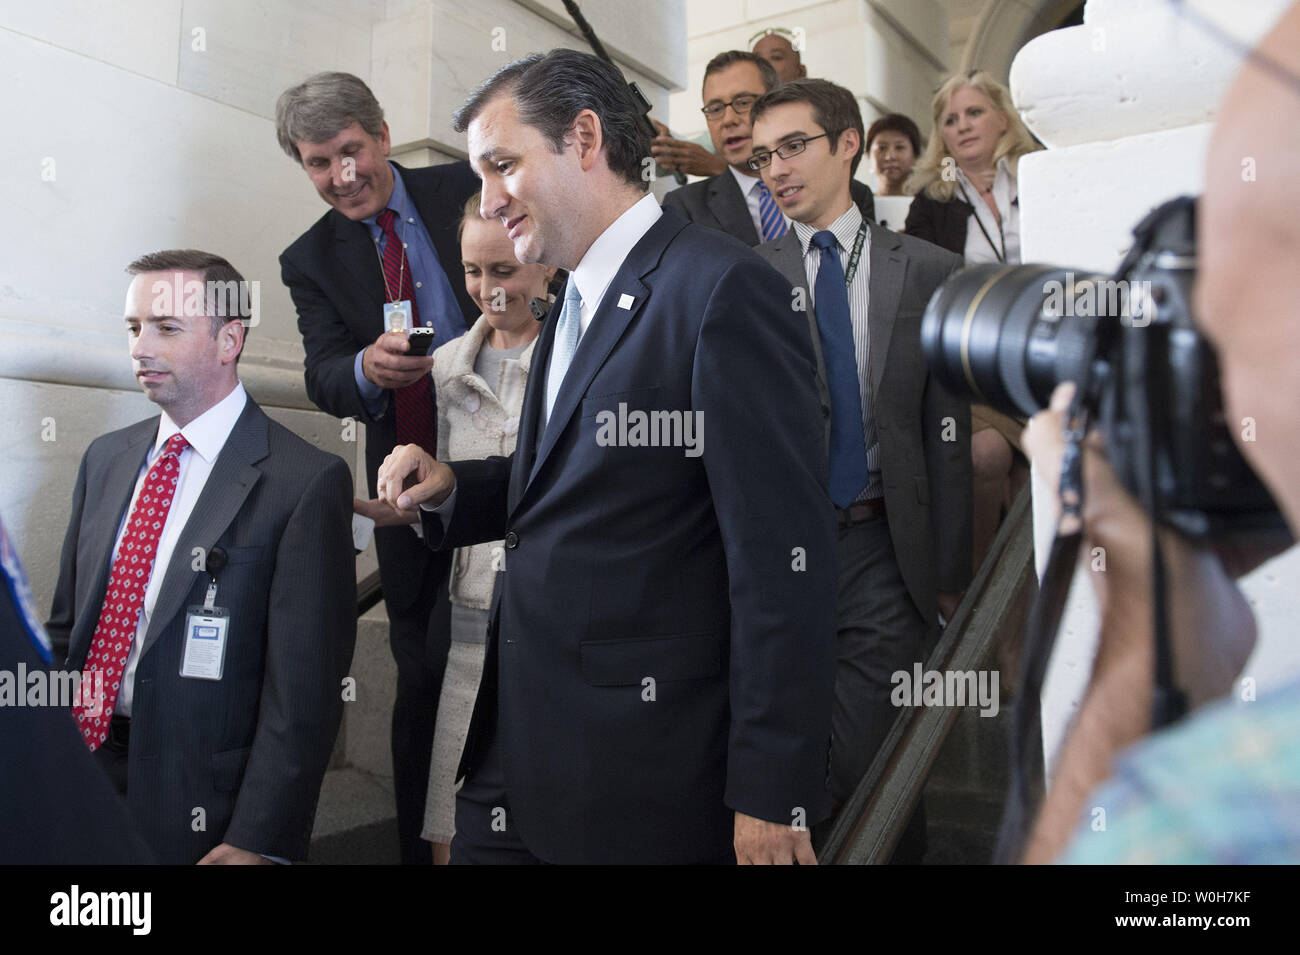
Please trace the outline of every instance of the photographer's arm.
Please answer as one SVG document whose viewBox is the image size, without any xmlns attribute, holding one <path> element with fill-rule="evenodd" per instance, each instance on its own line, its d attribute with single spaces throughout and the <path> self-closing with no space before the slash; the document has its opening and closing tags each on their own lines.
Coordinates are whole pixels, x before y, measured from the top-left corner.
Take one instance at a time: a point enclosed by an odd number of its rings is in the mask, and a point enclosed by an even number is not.
<svg viewBox="0 0 1300 955">
<path fill-rule="evenodd" d="M 1154 640 L 1149 522 L 1139 506 L 1121 486 L 1105 458 L 1099 436 L 1089 438 L 1084 464 L 1086 555 L 1095 547 L 1104 547 L 1106 569 L 1093 577 L 1101 610 L 1100 639 L 1092 676 L 1077 718 L 1062 747 L 1059 766 L 1027 845 L 1025 862 L 1038 863 L 1054 860 L 1067 844 L 1095 787 L 1110 776 L 1116 755 L 1150 731 L 1154 672 Z M 1165 560 L 1175 681 L 1193 709 L 1228 692 L 1254 646 L 1254 624 L 1250 608 L 1217 557 L 1172 533 L 1161 532 L 1162 552 Z M 1065 415 L 1074 388 L 1063 384 L 1054 395 L 1051 408 L 1032 418 L 1021 442 L 1051 488 L 1059 485 Z"/>
</svg>

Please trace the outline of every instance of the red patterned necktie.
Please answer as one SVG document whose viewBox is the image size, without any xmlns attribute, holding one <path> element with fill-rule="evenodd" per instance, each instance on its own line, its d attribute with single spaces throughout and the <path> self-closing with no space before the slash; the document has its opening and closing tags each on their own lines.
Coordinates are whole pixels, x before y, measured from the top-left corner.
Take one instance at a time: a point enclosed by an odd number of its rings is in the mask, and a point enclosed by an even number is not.
<svg viewBox="0 0 1300 955">
<path fill-rule="evenodd" d="M 395 390 L 397 444 L 418 444 L 431 455 L 436 455 L 436 421 L 430 375 L 425 374 L 412 384 Z M 413 326 L 420 323 L 409 260 L 405 255 L 405 246 L 394 228 L 397 215 L 393 209 L 385 209 L 376 218 L 386 238 L 382 259 L 386 288 L 391 296 L 395 290 L 398 299 L 411 302 L 411 319 Z"/>
<path fill-rule="evenodd" d="M 179 465 L 181 452 L 190 445 L 182 434 L 173 435 L 150 469 L 129 517 L 111 568 L 107 589 L 82 676 L 83 691 L 80 704 L 72 708 L 89 749 L 93 751 L 103 744 L 116 703 L 128 656 L 138 625 L 160 538 L 172 501 L 180 470 Z M 96 716 L 90 712 L 98 701 L 90 698 L 90 673 L 96 670 L 103 671 L 102 711 Z"/>
</svg>

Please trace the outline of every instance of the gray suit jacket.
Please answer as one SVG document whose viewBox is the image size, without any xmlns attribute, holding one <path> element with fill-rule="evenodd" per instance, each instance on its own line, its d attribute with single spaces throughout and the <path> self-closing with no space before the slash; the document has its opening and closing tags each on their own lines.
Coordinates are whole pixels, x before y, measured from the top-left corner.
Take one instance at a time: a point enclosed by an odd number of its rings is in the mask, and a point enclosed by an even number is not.
<svg viewBox="0 0 1300 955">
<path fill-rule="evenodd" d="M 929 243 L 879 227 L 870 224 L 869 295 L 870 384 L 879 445 L 886 514 L 897 560 L 911 597 L 926 620 L 936 620 L 936 593 L 962 591 L 971 580 L 972 483 L 970 449 L 970 404 L 954 396 L 930 374 L 920 347 L 920 321 L 932 292 L 962 264 L 962 259 Z M 762 245 L 756 250 L 797 288 L 804 289 L 808 326 L 816 357 L 819 391 L 828 420 L 830 405 L 821 340 L 797 235 L 792 228 L 784 237 Z"/>
<path fill-rule="evenodd" d="M 139 830 L 161 863 L 192 864 L 221 842 L 272 856 L 305 859 L 320 787 L 342 715 L 341 682 L 348 672 L 355 643 L 355 569 L 350 527 L 352 478 L 342 459 L 319 450 L 269 419 L 250 398 L 218 457 L 171 556 L 152 615 L 136 671 L 130 735 L 127 802 Z M 79 469 L 48 629 L 57 651 L 67 646 L 67 668 L 83 669 L 108 582 L 113 543 L 142 465 L 157 433 L 157 416 L 96 439 L 85 452 Z M 217 604 L 231 611 L 223 676 L 218 682 L 179 677 L 188 607 L 202 604 L 209 575 L 195 568 L 195 548 L 225 550 L 226 566 L 217 572 Z"/>
<path fill-rule="evenodd" d="M 680 187 L 666 194 L 662 203 L 665 208 L 671 209 L 688 221 L 727 233 L 753 247 L 760 245 L 760 237 L 751 218 L 745 198 L 733 174 L 728 170 L 719 175 Z M 852 197 L 866 218 L 874 220 L 874 203 L 871 191 L 865 184 L 853 180 L 851 184 Z"/>
</svg>

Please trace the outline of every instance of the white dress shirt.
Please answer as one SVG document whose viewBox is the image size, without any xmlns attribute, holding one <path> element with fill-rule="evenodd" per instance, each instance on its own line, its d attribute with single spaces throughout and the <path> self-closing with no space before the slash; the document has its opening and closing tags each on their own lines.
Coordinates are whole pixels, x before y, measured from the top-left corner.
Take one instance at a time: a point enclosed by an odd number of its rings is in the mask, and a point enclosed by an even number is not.
<svg viewBox="0 0 1300 955">
<path fill-rule="evenodd" d="M 113 548 L 114 556 L 120 544 L 127 521 L 143 486 L 148 471 L 172 436 L 180 432 L 190 444 L 180 455 L 178 480 L 158 545 L 151 574 L 147 585 L 137 630 L 128 655 L 114 713 L 126 717 L 131 715 L 134 681 L 142 644 L 175 546 L 210 475 L 213 465 L 245 407 L 247 399 L 242 383 L 238 383 L 230 394 L 181 429 L 163 411 L 154 445 L 140 471 L 131 500 L 123 517 Z"/>
<path fill-rule="evenodd" d="M 662 215 L 662 210 L 654 195 L 647 194 L 611 223 L 592 244 L 571 274 L 582 300 L 580 326 L 580 336 L 585 334 L 612 280 L 632 249 Z"/>
<path fill-rule="evenodd" d="M 728 169 L 735 179 L 745 199 L 748 211 L 760 241 L 764 241 L 760 204 L 761 200 L 759 186 L 762 179 L 758 176 L 749 176 L 739 171 L 733 166 L 728 165 Z M 782 218 L 786 221 L 787 229 L 792 221 L 781 211 Z"/>
<path fill-rule="evenodd" d="M 1020 262 L 1017 178 L 1011 173 L 1008 160 L 1004 157 L 997 162 L 992 192 L 1001 222 L 997 222 L 987 204 L 981 197 L 979 189 L 973 185 L 958 165 L 957 170 L 958 181 L 973 209 L 968 217 L 964 255 L 966 266 L 1004 261 L 1008 264 L 1015 264 Z M 995 250 L 995 244 L 1005 244 L 1005 260 L 999 257 L 1000 247 Z"/>
</svg>

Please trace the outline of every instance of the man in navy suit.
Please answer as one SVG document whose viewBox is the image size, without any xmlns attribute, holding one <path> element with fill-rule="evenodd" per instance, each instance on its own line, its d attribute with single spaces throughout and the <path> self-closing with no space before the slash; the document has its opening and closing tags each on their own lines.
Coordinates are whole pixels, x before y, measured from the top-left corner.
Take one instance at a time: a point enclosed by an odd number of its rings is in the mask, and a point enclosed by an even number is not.
<svg viewBox="0 0 1300 955">
<path fill-rule="evenodd" d="M 306 389 L 313 403 L 332 416 L 357 418 L 366 424 L 366 471 L 372 494 L 377 466 L 398 441 L 418 441 L 433 453 L 435 434 L 402 419 L 411 407 L 402 398 L 423 404 L 430 430 L 437 425 L 429 379 L 432 358 L 407 355 L 407 334 L 386 331 L 385 303 L 409 301 L 421 324 L 434 326 L 436 345 L 461 335 L 479 312 L 465 290 L 456 229 L 466 200 L 477 190 L 477 181 L 465 162 L 410 170 L 388 160 L 391 140 L 382 109 L 365 83 L 348 73 L 320 73 L 283 93 L 277 105 L 277 137 L 284 152 L 301 165 L 330 210 L 280 255 L 282 278 L 293 299 L 304 344 Z M 392 752 L 401 861 L 430 864 L 431 848 L 420 836 L 437 704 L 449 643 L 449 605 L 446 594 L 449 555 L 430 552 L 407 527 L 376 530 L 375 541 L 397 675 L 392 724 Z M 379 219 L 386 208 L 396 213 L 390 229 L 405 247 L 395 277 L 388 277 L 383 266 L 389 238 Z"/>
<path fill-rule="evenodd" d="M 833 510 L 826 492 L 826 457 L 814 359 L 804 323 L 790 311 L 791 285 L 742 243 L 660 210 L 640 174 L 648 148 L 635 102 L 618 70 L 587 54 L 558 49 L 506 66 L 474 93 L 456 117 L 483 185 L 482 213 L 504 221 L 519 260 L 568 268 L 571 279 L 541 333 L 525 398 L 517 450 L 511 457 L 442 465 L 416 447 L 398 447 L 379 470 L 378 492 L 402 520 L 419 504 L 427 543 L 443 548 L 502 538 L 504 547 L 490 624 L 488 662 L 461 768 L 468 776 L 459 794 L 452 862 L 815 862 L 807 826 L 826 817 L 834 594 Z"/>
</svg>

